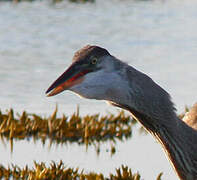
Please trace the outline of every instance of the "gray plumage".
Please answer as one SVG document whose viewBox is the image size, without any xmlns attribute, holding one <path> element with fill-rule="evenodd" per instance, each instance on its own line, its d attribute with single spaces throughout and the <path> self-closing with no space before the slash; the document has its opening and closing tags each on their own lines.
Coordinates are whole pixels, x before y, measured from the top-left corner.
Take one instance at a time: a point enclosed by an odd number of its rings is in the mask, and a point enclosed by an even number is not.
<svg viewBox="0 0 197 180">
<path fill-rule="evenodd" d="M 86 46 L 75 53 L 71 66 L 51 85 L 47 91 L 47 93 L 52 92 L 48 95 L 51 96 L 57 94 L 64 90 L 69 90 L 76 93 L 81 96 L 91 99 L 105 100 L 114 105 L 130 111 L 133 117 L 139 121 L 144 127 L 148 131 L 159 141 L 166 152 L 176 172 L 181 180 L 197 180 L 197 131 L 191 128 L 177 117 L 174 106 L 168 93 L 157 84 L 148 76 L 111 55 L 106 49 L 96 46 Z"/>
</svg>

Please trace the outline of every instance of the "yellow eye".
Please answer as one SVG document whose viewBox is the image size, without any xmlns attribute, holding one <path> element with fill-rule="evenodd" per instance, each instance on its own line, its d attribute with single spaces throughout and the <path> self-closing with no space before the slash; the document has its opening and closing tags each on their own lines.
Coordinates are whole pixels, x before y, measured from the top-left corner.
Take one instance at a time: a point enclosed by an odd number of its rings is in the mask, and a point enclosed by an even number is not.
<svg viewBox="0 0 197 180">
<path fill-rule="evenodd" d="M 97 62 L 97 58 L 95 57 L 93 57 L 91 61 L 91 64 L 96 64 Z"/>
</svg>

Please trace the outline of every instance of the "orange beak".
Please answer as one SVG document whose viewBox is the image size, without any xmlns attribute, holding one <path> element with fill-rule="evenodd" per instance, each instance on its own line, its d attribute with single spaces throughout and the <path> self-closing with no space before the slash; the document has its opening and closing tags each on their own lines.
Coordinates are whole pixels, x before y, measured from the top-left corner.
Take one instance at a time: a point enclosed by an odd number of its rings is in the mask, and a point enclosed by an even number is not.
<svg viewBox="0 0 197 180">
<path fill-rule="evenodd" d="M 74 63 L 53 83 L 52 84 L 47 90 L 46 92 L 47 96 L 53 96 L 60 93 L 61 92 L 68 89 L 73 86 L 80 83 L 84 80 L 84 75 L 91 71 L 86 70 L 81 66 L 75 63 Z"/>
</svg>

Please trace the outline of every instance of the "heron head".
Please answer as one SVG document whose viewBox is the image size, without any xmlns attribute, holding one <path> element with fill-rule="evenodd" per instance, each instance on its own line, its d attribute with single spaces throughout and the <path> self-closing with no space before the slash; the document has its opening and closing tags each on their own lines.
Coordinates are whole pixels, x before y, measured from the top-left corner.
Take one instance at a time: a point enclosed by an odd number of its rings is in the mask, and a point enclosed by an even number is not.
<svg viewBox="0 0 197 180">
<path fill-rule="evenodd" d="M 116 90 L 118 87 L 118 81 L 120 81 L 120 78 L 118 74 L 115 70 L 115 60 L 117 59 L 110 55 L 110 54 L 106 49 L 96 46 L 92 46 L 88 45 L 77 51 L 73 57 L 73 61 L 69 68 L 50 86 L 46 92 L 49 96 L 53 96 L 65 90 L 69 90 L 76 93 L 81 96 L 87 98 L 92 99 L 107 100 L 111 100 L 116 97 L 118 97 L 118 90 Z"/>
</svg>

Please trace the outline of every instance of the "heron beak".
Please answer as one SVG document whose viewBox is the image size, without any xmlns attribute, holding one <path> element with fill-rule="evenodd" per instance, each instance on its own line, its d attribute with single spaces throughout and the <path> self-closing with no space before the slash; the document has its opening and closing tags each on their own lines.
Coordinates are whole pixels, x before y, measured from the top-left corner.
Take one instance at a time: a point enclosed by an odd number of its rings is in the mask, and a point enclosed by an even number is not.
<svg viewBox="0 0 197 180">
<path fill-rule="evenodd" d="M 48 97 L 51 96 L 53 96 L 60 93 L 61 92 L 65 90 L 67 90 L 71 87 L 82 82 L 84 79 L 84 75 L 88 73 L 89 71 L 84 69 L 82 65 L 80 68 L 77 64 L 73 64 L 55 81 L 54 82 L 47 90 L 46 93 Z"/>
</svg>

